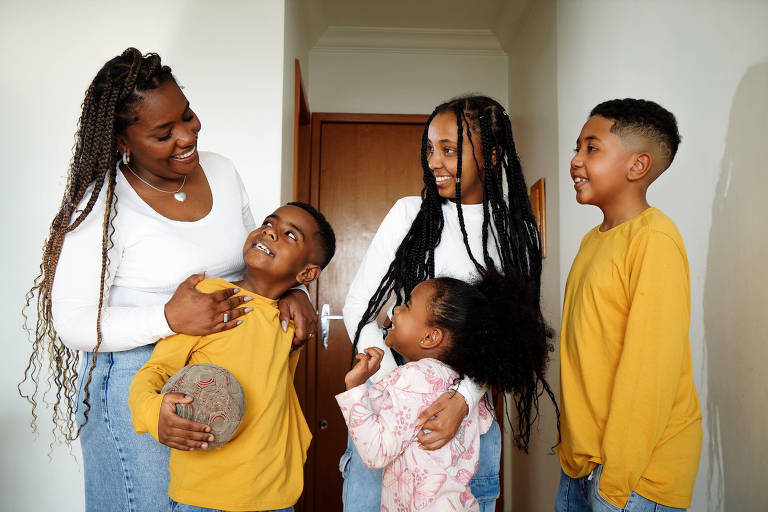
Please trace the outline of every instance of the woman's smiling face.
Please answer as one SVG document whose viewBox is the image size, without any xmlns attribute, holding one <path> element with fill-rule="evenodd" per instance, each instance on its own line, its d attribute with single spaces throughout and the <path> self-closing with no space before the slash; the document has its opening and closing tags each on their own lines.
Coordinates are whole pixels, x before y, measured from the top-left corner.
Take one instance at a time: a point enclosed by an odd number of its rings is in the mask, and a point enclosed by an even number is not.
<svg viewBox="0 0 768 512">
<path fill-rule="evenodd" d="M 458 131 L 456 115 L 451 112 L 443 112 L 433 118 L 428 128 L 427 159 L 428 164 L 435 178 L 439 194 L 444 198 L 455 200 L 456 194 L 456 177 L 458 165 Z M 478 204 L 483 202 L 483 186 L 479 166 L 482 167 L 481 142 L 480 137 L 476 135 L 470 135 L 465 128 L 463 136 L 462 147 L 461 202 L 465 204 Z M 473 152 L 473 146 L 479 150 Z"/>
<path fill-rule="evenodd" d="M 178 85 L 172 81 L 168 81 L 156 88 L 142 93 L 142 98 L 135 108 L 136 121 L 125 129 L 125 133 L 118 136 L 118 147 L 122 153 L 128 151 L 131 161 L 131 167 L 140 174 L 150 174 L 163 179 L 176 180 L 193 172 L 198 167 L 197 135 L 201 128 L 201 124 Z"/>
</svg>

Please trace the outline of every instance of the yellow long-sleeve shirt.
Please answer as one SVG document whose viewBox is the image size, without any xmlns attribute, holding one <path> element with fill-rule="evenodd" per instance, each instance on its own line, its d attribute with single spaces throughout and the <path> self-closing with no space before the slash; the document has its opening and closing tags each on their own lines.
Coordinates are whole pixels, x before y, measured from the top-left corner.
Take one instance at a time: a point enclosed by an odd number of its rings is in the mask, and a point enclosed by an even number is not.
<svg viewBox="0 0 768 512">
<path fill-rule="evenodd" d="M 567 475 L 573 478 L 586 477 L 598 463 L 603 465 L 599 488 L 601 495 L 613 504 L 623 508 L 633 491 L 650 500 L 670 507 L 687 508 L 690 504 L 700 453 L 702 435 L 699 402 L 693 381 L 689 339 L 690 283 L 687 257 L 681 237 L 674 223 L 658 209 L 650 208 L 636 217 L 605 232 L 595 228 L 585 235 L 568 277 L 564 302 L 561 342 L 562 443 L 557 447 L 561 465 Z"/>
<path fill-rule="evenodd" d="M 129 400 L 135 429 L 139 433 L 149 432 L 157 440 L 159 413 L 163 395 L 159 393 L 167 379 L 187 364 L 210 363 L 219 365 L 230 371 L 242 385 L 247 403 L 244 418 L 234 437 L 222 447 L 205 451 L 188 451 L 172 450 L 169 466 L 170 472 L 169 496 L 178 502 L 201 507 L 236 511 L 281 509 L 294 505 L 303 490 L 303 466 L 311 436 L 301 410 L 292 380 L 300 354 L 289 355 L 294 329 L 284 333 L 280 325 L 277 301 L 258 296 L 243 289 L 237 295 L 249 295 L 255 298 L 246 305 L 254 310 L 241 317 L 243 323 L 231 330 L 207 336 L 174 335 L 158 342 L 149 361 L 138 371 L 131 384 Z M 200 291 L 210 292 L 235 286 L 221 279 L 208 279 L 196 286 Z"/>
</svg>

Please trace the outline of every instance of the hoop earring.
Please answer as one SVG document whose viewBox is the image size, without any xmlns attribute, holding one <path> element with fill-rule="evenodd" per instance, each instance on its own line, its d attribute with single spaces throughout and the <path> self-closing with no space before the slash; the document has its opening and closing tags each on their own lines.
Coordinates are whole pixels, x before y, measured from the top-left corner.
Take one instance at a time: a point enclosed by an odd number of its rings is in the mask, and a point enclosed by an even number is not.
<svg viewBox="0 0 768 512">
<path fill-rule="evenodd" d="M 126 151 L 122 153 L 122 162 L 127 165 L 130 161 L 130 156 L 128 152 Z"/>
</svg>

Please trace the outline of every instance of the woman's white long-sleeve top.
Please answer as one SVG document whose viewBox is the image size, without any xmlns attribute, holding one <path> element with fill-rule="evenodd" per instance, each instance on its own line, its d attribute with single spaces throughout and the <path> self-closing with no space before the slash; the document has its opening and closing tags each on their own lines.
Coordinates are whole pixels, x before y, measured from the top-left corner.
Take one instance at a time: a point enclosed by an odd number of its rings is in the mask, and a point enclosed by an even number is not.
<svg viewBox="0 0 768 512">
<path fill-rule="evenodd" d="M 108 253 L 108 263 L 101 322 L 102 337 L 101 352 L 125 351 L 154 342 L 173 333 L 165 319 L 164 306 L 181 282 L 192 274 L 206 272 L 206 277 L 220 277 L 229 281 L 241 279 L 244 269 L 242 247 L 247 234 L 255 227 L 248 198 L 240 177 L 231 161 L 215 153 L 200 152 L 200 163 L 211 190 L 213 201 L 211 210 L 205 217 L 193 222 L 175 221 L 160 215 L 142 200 L 118 170 L 116 184 L 117 212 L 113 219 L 114 231 Z M 57 268 L 52 291 L 53 320 L 58 334 L 67 347 L 92 352 L 96 343 L 96 324 L 102 263 L 102 230 L 106 199 L 105 185 L 92 211 L 80 226 L 66 235 Z M 78 209 L 83 209 L 90 194 L 86 194 Z"/>
<path fill-rule="evenodd" d="M 347 294 L 343 310 L 344 322 L 351 340 L 372 296 L 393 260 L 397 249 L 407 233 L 420 208 L 421 197 L 412 196 L 402 198 L 395 203 L 380 225 L 363 259 Z M 456 204 L 447 200 L 442 206 L 444 225 L 439 244 L 434 253 L 436 277 L 446 276 L 468 281 L 478 278 L 478 273 L 467 252 L 461 232 Z M 384 343 L 381 330 L 375 321 L 365 324 L 361 332 L 357 350 L 361 352 L 368 347 L 380 347 L 385 353 L 380 369 L 372 379 L 376 383 L 395 368 L 396 364 L 390 350 Z M 482 234 L 483 204 L 462 204 L 462 210 L 470 249 L 477 262 L 483 263 Z M 457 389 L 464 396 L 470 408 L 476 407 L 485 390 L 470 379 L 464 379 Z M 499 256 L 491 235 L 488 242 L 489 254 L 498 267 Z"/>
</svg>

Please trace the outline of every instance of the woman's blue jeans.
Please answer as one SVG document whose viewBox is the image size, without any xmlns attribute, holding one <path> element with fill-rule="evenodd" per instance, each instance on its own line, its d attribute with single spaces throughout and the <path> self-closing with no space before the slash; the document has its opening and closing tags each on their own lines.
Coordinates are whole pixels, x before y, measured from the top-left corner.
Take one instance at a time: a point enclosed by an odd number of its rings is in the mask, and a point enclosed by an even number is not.
<svg viewBox="0 0 768 512">
<path fill-rule="evenodd" d="M 342 456 L 339 467 L 344 478 L 343 487 L 343 494 L 344 512 L 378 512 L 381 507 L 382 469 L 369 469 L 362 461 L 350 437 L 348 435 L 348 448 Z M 475 475 L 470 482 L 471 491 L 479 503 L 481 512 L 491 512 L 495 510 L 495 503 L 500 493 L 499 470 L 501 451 L 501 434 L 498 422 L 494 420 L 488 432 L 480 436 L 480 455 L 478 469 Z"/>
<path fill-rule="evenodd" d="M 212 509 L 206 508 L 183 504 L 174 501 L 170 499 L 171 507 L 172 512 L 228 512 L 223 510 L 217 509 Z M 294 507 L 289 507 L 283 509 L 267 511 L 252 511 L 255 512 L 294 512 Z"/>
<path fill-rule="evenodd" d="M 168 465 L 170 449 L 160 444 L 148 434 L 137 435 L 133 429 L 128 401 L 129 385 L 136 372 L 150 358 L 154 345 L 149 345 L 128 351 L 98 354 L 89 387 L 91 408 L 88 414 L 88 421 L 81 431 L 80 436 L 84 462 L 86 511 L 91 512 L 170 512 L 168 493 L 169 476 Z M 92 353 L 86 353 L 80 373 L 77 413 L 79 425 L 84 421 L 83 388 L 92 360 Z"/>
<path fill-rule="evenodd" d="M 656 503 L 632 492 L 627 503 L 623 509 L 607 501 L 599 492 L 599 482 L 603 466 L 599 465 L 588 476 L 576 479 L 571 478 L 561 470 L 561 476 L 555 508 L 555 512 L 684 512 L 685 509 L 669 507 Z"/>
</svg>

